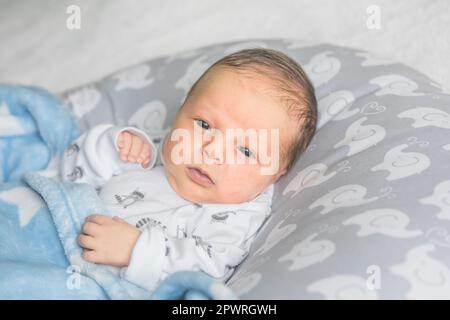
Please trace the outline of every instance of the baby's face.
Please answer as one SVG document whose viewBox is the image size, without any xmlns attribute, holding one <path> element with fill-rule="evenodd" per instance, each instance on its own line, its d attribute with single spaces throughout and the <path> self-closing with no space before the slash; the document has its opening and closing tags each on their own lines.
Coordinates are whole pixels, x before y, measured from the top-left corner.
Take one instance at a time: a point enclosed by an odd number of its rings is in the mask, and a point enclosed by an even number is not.
<svg viewBox="0 0 450 320">
<path fill-rule="evenodd" d="M 296 129 L 284 107 L 269 94 L 270 85 L 261 79 L 250 78 L 241 74 L 219 67 L 208 72 L 179 111 L 173 124 L 171 134 L 163 146 L 163 153 L 166 175 L 171 186 L 180 196 L 189 201 L 197 203 L 239 203 L 250 201 L 286 172 L 284 162 L 281 158 L 281 147 L 287 145 Z M 258 143 L 251 139 L 251 135 L 245 135 L 246 130 L 256 133 Z M 227 131 L 237 135 L 225 136 Z M 180 131 L 184 136 L 184 142 L 180 137 Z M 265 140 L 261 134 L 266 131 Z M 207 177 L 199 173 L 199 168 Z M 263 140 L 268 143 L 263 146 Z"/>
</svg>

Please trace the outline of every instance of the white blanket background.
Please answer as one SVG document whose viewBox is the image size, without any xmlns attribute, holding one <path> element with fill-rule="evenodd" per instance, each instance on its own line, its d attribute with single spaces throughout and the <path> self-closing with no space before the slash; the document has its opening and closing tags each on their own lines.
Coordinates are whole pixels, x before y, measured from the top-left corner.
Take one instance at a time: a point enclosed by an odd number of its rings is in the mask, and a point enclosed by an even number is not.
<svg viewBox="0 0 450 320">
<path fill-rule="evenodd" d="M 450 83 L 450 1 L 444 0 L 309 0 L 135 0 L 0 0 L 0 82 L 10 82 L 43 86 L 52 91 L 57 92 L 98 79 L 114 71 L 151 58 L 219 42 L 252 38 L 285 37 L 325 42 L 365 49 L 382 57 L 405 63 L 423 72 L 449 89 Z M 76 3 L 81 9 L 81 30 L 71 30 L 66 29 L 66 7 Z M 381 10 L 381 30 L 369 30 L 366 25 L 368 15 L 365 10 L 371 5 L 378 5 Z"/>
</svg>

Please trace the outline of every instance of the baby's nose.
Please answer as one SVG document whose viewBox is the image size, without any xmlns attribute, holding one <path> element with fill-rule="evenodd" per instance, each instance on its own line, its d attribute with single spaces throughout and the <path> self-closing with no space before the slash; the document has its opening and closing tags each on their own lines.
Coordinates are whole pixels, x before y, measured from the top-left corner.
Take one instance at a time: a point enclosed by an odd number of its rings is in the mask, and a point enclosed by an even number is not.
<svg viewBox="0 0 450 320">
<path fill-rule="evenodd" d="M 210 142 L 205 144 L 203 148 L 203 152 L 204 162 L 212 163 L 214 164 L 218 164 L 222 163 L 223 157 L 223 150 L 222 146 L 213 139 L 214 140 Z"/>
</svg>

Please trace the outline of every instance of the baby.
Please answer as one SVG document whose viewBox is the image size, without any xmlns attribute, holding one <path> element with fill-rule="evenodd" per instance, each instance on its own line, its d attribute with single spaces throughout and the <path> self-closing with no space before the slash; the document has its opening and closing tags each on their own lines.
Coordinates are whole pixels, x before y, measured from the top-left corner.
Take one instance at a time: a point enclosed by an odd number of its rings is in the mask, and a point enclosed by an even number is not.
<svg viewBox="0 0 450 320">
<path fill-rule="evenodd" d="M 117 127 L 106 124 L 98 125 L 82 135 L 65 153 L 62 163 L 62 179 L 71 181 L 89 183 L 95 186 L 106 207 L 114 217 L 97 214 L 88 217 L 78 238 L 79 244 L 84 248 L 83 257 L 87 261 L 119 267 L 121 277 L 151 291 L 169 274 L 182 270 L 200 270 L 221 280 L 228 279 L 237 265 L 244 259 L 257 232 L 270 214 L 274 183 L 290 169 L 299 155 L 306 149 L 315 132 L 317 117 L 317 106 L 313 87 L 301 67 L 285 54 L 271 49 L 248 49 L 231 54 L 214 63 L 194 84 L 177 114 L 170 131 L 157 147 L 146 133 L 134 127 Z"/>
</svg>

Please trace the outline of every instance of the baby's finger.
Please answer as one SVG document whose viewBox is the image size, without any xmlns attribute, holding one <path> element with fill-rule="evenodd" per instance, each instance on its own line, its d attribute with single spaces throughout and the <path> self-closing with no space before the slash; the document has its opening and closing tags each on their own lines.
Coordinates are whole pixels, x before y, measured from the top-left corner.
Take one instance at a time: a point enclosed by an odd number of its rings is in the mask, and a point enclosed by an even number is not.
<svg viewBox="0 0 450 320">
<path fill-rule="evenodd" d="M 106 223 L 110 222 L 111 218 L 108 217 L 103 215 L 98 214 L 95 214 L 88 216 L 86 219 L 87 222 L 92 222 L 101 225 L 108 224 Z"/>
<path fill-rule="evenodd" d="M 130 161 L 135 162 L 137 159 L 141 151 L 143 144 L 140 137 L 132 135 L 132 141 L 130 151 L 128 155 L 128 161 Z"/>
<path fill-rule="evenodd" d="M 130 151 L 132 143 L 132 136 L 130 133 L 125 131 L 125 132 L 122 133 L 123 139 L 123 146 L 121 149 L 119 146 L 120 150 L 120 154 L 121 158 L 123 161 L 127 161 L 127 157 Z"/>
<path fill-rule="evenodd" d="M 84 223 L 84 224 L 82 227 L 82 232 L 87 235 L 94 236 L 98 233 L 99 227 L 100 226 L 96 223 L 92 222 L 87 221 L 89 222 Z"/>
<path fill-rule="evenodd" d="M 95 249 L 96 247 L 96 243 L 95 239 L 91 236 L 90 236 L 82 234 L 77 237 L 77 241 L 79 245 L 86 249 Z"/>
<path fill-rule="evenodd" d="M 83 259 L 89 262 L 95 263 L 99 263 L 101 262 L 100 255 L 97 251 L 93 250 L 89 250 L 87 249 L 83 251 L 82 256 Z"/>
<path fill-rule="evenodd" d="M 144 143 L 142 147 L 141 151 L 138 157 L 137 162 L 141 164 L 145 164 L 145 163 L 149 162 L 150 154 L 150 145 L 146 143 Z"/>
<path fill-rule="evenodd" d="M 123 148 L 124 142 L 123 133 L 124 132 L 120 133 L 117 139 L 117 144 L 119 148 L 119 149 Z"/>
</svg>

